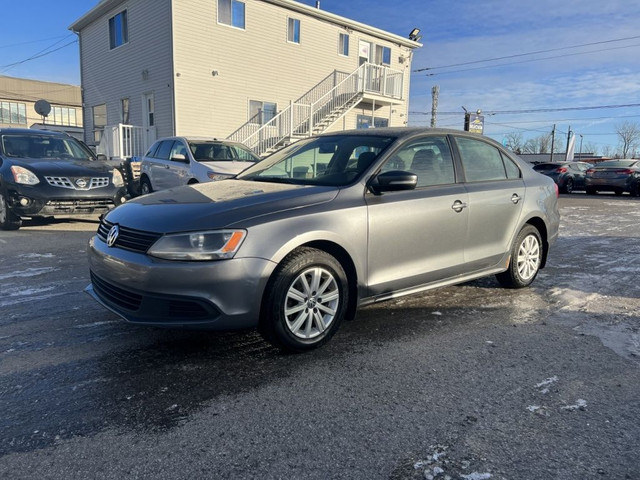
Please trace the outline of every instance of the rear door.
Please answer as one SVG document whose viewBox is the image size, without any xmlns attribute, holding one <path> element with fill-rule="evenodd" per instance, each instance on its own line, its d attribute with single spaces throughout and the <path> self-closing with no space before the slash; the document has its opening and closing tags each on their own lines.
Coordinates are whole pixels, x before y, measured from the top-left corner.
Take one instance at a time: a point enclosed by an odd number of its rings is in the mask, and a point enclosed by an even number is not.
<svg viewBox="0 0 640 480">
<path fill-rule="evenodd" d="M 456 183 L 455 171 L 449 143 L 447 137 L 434 135 L 412 140 L 392 155 L 382 167 L 381 171 L 398 170 L 409 171 L 418 175 L 418 184 L 416 190 L 387 192 L 382 195 L 365 194 L 368 210 L 369 240 L 368 247 L 368 274 L 369 296 L 392 296 L 394 291 L 410 289 L 459 274 L 462 270 L 464 259 L 464 244 L 468 222 L 467 194 L 463 185 Z"/>
<path fill-rule="evenodd" d="M 524 202 L 525 188 L 519 167 L 508 156 L 495 146 L 481 139 L 458 136 L 453 136 L 464 173 L 465 187 L 468 194 L 469 208 L 469 223 L 466 237 L 464 259 L 470 271 L 487 268 L 496 265 L 510 249 L 514 234 L 518 224 Z"/>
<path fill-rule="evenodd" d="M 163 140 L 150 158 L 146 158 L 145 162 L 148 166 L 146 174 L 147 173 L 150 179 L 153 190 L 158 190 L 168 188 L 170 185 L 169 181 L 170 177 L 169 169 L 170 167 L 170 154 L 173 146 L 174 140 Z"/>
</svg>

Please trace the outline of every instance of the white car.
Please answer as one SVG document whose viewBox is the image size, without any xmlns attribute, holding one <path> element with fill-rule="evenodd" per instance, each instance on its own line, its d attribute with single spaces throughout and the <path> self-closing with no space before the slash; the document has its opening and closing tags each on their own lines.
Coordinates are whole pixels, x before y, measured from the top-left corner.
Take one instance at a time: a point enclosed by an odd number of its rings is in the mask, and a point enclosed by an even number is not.
<svg viewBox="0 0 640 480">
<path fill-rule="evenodd" d="M 219 180 L 232 177 L 261 159 L 242 144 L 221 140 L 200 138 L 168 137 L 159 140 L 153 144 L 142 159 L 140 174 L 140 194 L 147 194 L 154 191 L 185 185 Z"/>
</svg>

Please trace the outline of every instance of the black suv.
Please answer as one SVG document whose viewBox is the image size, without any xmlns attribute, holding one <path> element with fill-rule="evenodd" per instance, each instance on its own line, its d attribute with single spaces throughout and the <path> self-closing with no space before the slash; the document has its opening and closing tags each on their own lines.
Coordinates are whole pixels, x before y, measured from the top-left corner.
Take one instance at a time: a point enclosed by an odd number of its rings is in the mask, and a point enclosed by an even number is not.
<svg viewBox="0 0 640 480">
<path fill-rule="evenodd" d="M 21 226 L 21 217 L 34 217 L 76 214 L 87 214 L 103 212 L 125 201 L 126 189 L 121 172 L 105 160 L 101 160 L 83 143 L 64 133 L 27 129 L 0 129 L 0 229 L 15 230 Z"/>
</svg>

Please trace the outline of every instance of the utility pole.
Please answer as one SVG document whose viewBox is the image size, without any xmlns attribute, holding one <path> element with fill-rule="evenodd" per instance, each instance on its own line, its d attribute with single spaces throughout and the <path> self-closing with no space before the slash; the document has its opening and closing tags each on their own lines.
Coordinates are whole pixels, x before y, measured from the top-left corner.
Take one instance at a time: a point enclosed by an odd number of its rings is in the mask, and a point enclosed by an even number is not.
<svg viewBox="0 0 640 480">
<path fill-rule="evenodd" d="M 580 134 L 580 145 L 579 150 L 578 161 L 581 161 L 582 147 L 583 136 L 584 135 Z"/>
<path fill-rule="evenodd" d="M 564 152 L 568 153 L 570 144 L 571 133 L 572 134 L 571 128 L 570 125 L 568 131 L 567 136 L 566 151 Z"/>
<path fill-rule="evenodd" d="M 551 134 L 552 138 L 551 143 L 551 149 L 550 162 L 553 163 L 553 153 L 554 149 L 555 133 L 556 126 L 554 123 L 553 128 Z"/>
<path fill-rule="evenodd" d="M 435 128 L 436 126 L 437 115 L 438 103 L 439 91 L 439 87 L 440 86 L 436 85 L 432 88 L 432 102 L 431 121 L 431 125 L 430 123 L 431 128 Z"/>
</svg>

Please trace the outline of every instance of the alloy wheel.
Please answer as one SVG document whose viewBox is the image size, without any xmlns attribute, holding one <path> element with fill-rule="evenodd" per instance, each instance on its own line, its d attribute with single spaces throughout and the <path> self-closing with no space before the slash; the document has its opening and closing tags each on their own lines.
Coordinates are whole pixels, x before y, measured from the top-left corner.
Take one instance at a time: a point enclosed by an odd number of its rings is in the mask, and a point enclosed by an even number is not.
<svg viewBox="0 0 640 480">
<path fill-rule="evenodd" d="M 538 239 L 535 235 L 527 235 L 519 246 L 517 257 L 517 267 L 519 276 L 525 281 L 531 279 L 538 271 L 540 263 L 540 245 Z"/>
<path fill-rule="evenodd" d="M 292 283 L 287 292 L 284 313 L 287 327 L 294 336 L 304 339 L 312 339 L 322 334 L 333 322 L 337 311 L 340 299 L 340 292 L 338 283 L 330 271 L 320 267 L 312 267 L 301 273 Z"/>
</svg>

